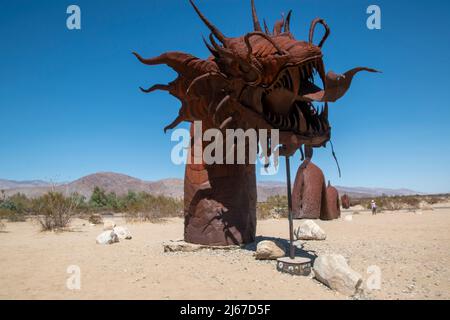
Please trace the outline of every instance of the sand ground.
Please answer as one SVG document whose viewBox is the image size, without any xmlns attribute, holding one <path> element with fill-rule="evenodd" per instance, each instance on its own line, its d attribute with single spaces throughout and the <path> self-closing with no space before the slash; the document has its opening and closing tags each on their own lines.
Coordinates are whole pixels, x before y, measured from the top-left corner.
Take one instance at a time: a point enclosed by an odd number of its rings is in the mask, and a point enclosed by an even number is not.
<svg viewBox="0 0 450 320">
<path fill-rule="evenodd" d="M 6 230 L 0 233 L 0 299 L 348 299 L 317 282 L 311 277 L 294 277 L 276 272 L 274 261 L 255 261 L 252 250 L 218 251 L 206 251 L 191 253 L 163 253 L 162 242 L 182 238 L 183 224 L 182 219 L 171 219 L 164 223 L 143 223 L 127 224 L 134 237 L 109 246 L 96 245 L 95 238 L 102 230 L 102 226 L 90 226 L 87 221 L 78 219 L 72 222 L 73 231 L 61 233 L 42 233 L 35 222 L 7 223 Z M 305 249 L 313 251 L 318 255 L 325 253 L 338 253 L 344 255 L 349 261 L 350 266 L 361 274 L 365 280 L 370 279 L 370 266 L 378 266 L 381 272 L 381 288 L 377 290 L 366 290 L 360 298 L 373 299 L 450 299 L 450 209 L 436 209 L 432 211 L 383 213 L 373 217 L 365 212 L 353 215 L 353 221 L 342 219 L 329 222 L 316 221 L 327 232 L 327 241 L 301 241 Z M 287 238 L 288 224 L 286 220 L 258 221 L 257 236 L 262 237 Z M 66 282 L 70 275 L 66 271 L 69 265 L 79 266 L 81 273 L 81 290 L 67 290 Z M 120 226 L 125 224 L 120 218 L 115 218 Z M 351 209 L 342 215 L 352 214 Z M 302 222 L 295 221 L 295 227 Z"/>
</svg>

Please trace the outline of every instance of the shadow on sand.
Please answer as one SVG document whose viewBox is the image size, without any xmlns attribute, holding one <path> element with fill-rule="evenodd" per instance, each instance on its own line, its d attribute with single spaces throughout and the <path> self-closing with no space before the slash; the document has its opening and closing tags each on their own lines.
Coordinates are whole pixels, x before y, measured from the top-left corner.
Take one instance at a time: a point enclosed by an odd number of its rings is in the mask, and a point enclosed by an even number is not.
<svg viewBox="0 0 450 320">
<path fill-rule="evenodd" d="M 289 254 L 289 240 L 280 238 L 263 236 L 257 236 L 254 242 L 244 246 L 242 249 L 252 251 L 256 251 L 257 244 L 262 241 L 267 240 L 275 242 L 282 246 L 287 254 Z M 304 244 L 300 241 L 294 241 L 295 253 L 295 257 L 302 257 L 311 259 L 311 262 L 314 263 L 314 261 L 318 256 L 315 251 L 311 250 L 304 250 Z"/>
</svg>

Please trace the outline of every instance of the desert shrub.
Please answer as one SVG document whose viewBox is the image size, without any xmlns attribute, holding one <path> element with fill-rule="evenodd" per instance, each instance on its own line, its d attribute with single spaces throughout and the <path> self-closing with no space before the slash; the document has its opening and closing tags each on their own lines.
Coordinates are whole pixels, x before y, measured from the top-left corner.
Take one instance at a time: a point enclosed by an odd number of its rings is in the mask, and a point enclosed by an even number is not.
<svg viewBox="0 0 450 320">
<path fill-rule="evenodd" d="M 183 217 L 183 202 L 177 199 L 161 196 L 156 196 L 145 193 L 139 193 L 129 192 L 127 196 L 123 199 L 124 207 L 126 214 L 126 219 L 130 221 L 147 221 L 154 222 L 159 221 L 165 218 L 174 217 Z"/>
<path fill-rule="evenodd" d="M 0 203 L 0 216 L 7 219 L 11 222 L 20 222 L 26 220 L 26 214 L 30 213 L 32 207 L 31 202 L 25 195 L 19 193 L 14 195 L 7 198 L 3 195 L 2 200 Z"/>
<path fill-rule="evenodd" d="M 378 211 L 385 210 L 390 210 L 392 211 L 404 209 L 420 209 L 421 196 L 380 196 L 382 197 L 360 199 L 362 205 L 367 209 L 371 209 L 371 199 L 374 199 L 377 205 Z"/>
<path fill-rule="evenodd" d="M 106 208 L 107 206 L 108 200 L 106 194 L 104 190 L 96 186 L 94 189 L 90 199 L 89 202 L 90 207 L 91 207 L 95 209 L 99 209 Z"/>
<path fill-rule="evenodd" d="M 424 197 L 423 201 L 430 205 L 432 205 L 447 201 L 448 201 L 448 197 L 444 195 L 445 196 L 428 196 Z"/>
<path fill-rule="evenodd" d="M 403 197 L 403 203 L 411 208 L 417 209 L 421 207 L 420 206 L 421 198 L 418 196 L 406 196 L 408 197 Z"/>
<path fill-rule="evenodd" d="M 86 201 L 86 197 L 76 192 L 70 195 L 70 199 L 75 203 L 76 203 L 76 207 L 73 209 L 78 213 L 89 212 L 89 207 L 87 202 Z"/>
<path fill-rule="evenodd" d="M 77 206 L 77 198 L 71 197 L 66 198 L 63 194 L 56 192 L 50 192 L 42 196 L 33 200 L 33 209 L 38 215 L 37 219 L 41 226 L 43 231 L 58 230 L 62 230 L 68 226 Z"/>
<path fill-rule="evenodd" d="M 436 204 L 440 202 L 441 202 L 439 198 L 435 197 L 427 197 L 424 201 L 429 204 L 431 205 Z"/>
<path fill-rule="evenodd" d="M 95 214 L 91 214 L 88 219 L 89 222 L 96 225 L 101 224 L 103 223 L 103 219 L 101 215 Z"/>
<path fill-rule="evenodd" d="M 442 202 L 448 201 L 448 195 L 444 194 L 445 195 L 421 195 L 399 196 L 383 196 L 372 198 L 359 198 L 351 197 L 351 206 L 361 205 L 363 208 L 371 209 L 370 203 L 373 198 L 376 201 L 378 210 L 390 210 L 411 209 L 415 210 L 420 208 L 422 202 L 428 203 L 429 205 L 436 204 Z"/>
<path fill-rule="evenodd" d="M 7 217 L 7 220 L 10 222 L 25 222 L 26 220 L 26 215 L 15 212 L 11 212 Z"/>
<path fill-rule="evenodd" d="M 87 205 L 87 209 L 92 212 L 107 211 L 111 211 L 118 212 L 123 211 L 124 207 L 125 207 L 124 203 L 125 201 L 124 197 L 118 197 L 114 192 L 106 193 L 106 191 L 98 187 L 95 187 L 90 199 Z"/>
<path fill-rule="evenodd" d="M 353 207 L 359 205 L 365 206 L 363 202 L 363 199 L 359 198 L 351 197 L 350 200 L 350 207 Z"/>
<path fill-rule="evenodd" d="M 0 206 L 0 219 L 8 219 L 8 217 L 12 214 L 14 214 L 14 212 L 8 209 L 2 208 Z"/>
<path fill-rule="evenodd" d="M 269 197 L 265 202 L 257 203 L 257 219 L 262 219 L 279 218 L 288 216 L 288 209 L 287 196 L 276 195 Z"/>
<path fill-rule="evenodd" d="M 10 222 L 22 222 L 26 221 L 26 215 L 21 213 L 19 213 L 10 209 L 4 208 L 0 208 L 0 218 L 6 219 Z"/>
</svg>

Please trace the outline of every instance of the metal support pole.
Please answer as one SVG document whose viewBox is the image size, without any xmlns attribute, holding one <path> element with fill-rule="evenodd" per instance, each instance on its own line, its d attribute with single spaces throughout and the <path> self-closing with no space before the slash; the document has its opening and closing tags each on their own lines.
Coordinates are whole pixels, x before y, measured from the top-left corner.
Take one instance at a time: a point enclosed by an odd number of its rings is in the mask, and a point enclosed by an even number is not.
<svg viewBox="0 0 450 320">
<path fill-rule="evenodd" d="M 289 256 L 283 257 L 277 259 L 277 270 L 281 272 L 290 274 L 295 275 L 308 276 L 311 272 L 312 267 L 311 264 L 311 259 L 306 257 L 295 257 L 294 235 L 293 226 L 292 199 L 291 188 L 290 165 L 290 159 L 287 155 L 285 156 L 286 164 L 287 187 L 288 207 L 289 233 L 290 239 Z"/>
<path fill-rule="evenodd" d="M 295 248 L 293 243 L 294 239 L 293 225 L 292 206 L 291 184 L 290 165 L 290 161 L 289 156 L 285 156 L 286 162 L 286 167 L 287 183 L 287 187 L 288 209 L 289 231 L 290 240 L 289 255 L 290 259 L 295 259 Z"/>
</svg>

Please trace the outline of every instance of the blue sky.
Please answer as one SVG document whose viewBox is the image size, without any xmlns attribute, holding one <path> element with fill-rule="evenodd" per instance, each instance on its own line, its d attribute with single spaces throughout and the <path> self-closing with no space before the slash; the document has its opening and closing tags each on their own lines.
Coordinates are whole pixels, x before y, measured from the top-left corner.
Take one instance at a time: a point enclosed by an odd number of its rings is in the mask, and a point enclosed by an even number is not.
<svg viewBox="0 0 450 320">
<path fill-rule="evenodd" d="M 172 177 L 183 177 L 184 167 L 174 165 L 170 160 L 170 152 L 175 143 L 170 141 L 170 134 L 164 135 L 162 128 L 176 117 L 180 102 L 163 91 L 147 95 L 141 93 L 137 87 L 172 81 L 176 74 L 165 66 L 148 67 L 137 62 L 130 52 L 135 50 L 145 56 L 154 56 L 166 51 L 179 50 L 204 58 L 208 55 L 200 37 L 209 33 L 195 14 L 187 0 L 124 0 L 32 1 L 19 0 L 2 3 L 0 13 L 0 168 L 0 178 L 21 180 L 28 179 L 67 181 L 98 171 L 115 171 L 150 180 Z M 317 16 L 324 18 L 331 28 L 331 35 L 324 47 L 326 69 L 343 72 L 355 66 L 367 66 L 383 70 L 382 74 L 359 74 L 346 96 L 331 106 L 330 119 L 333 129 L 333 140 L 343 174 L 340 179 L 329 148 L 316 151 L 314 160 L 334 184 L 352 186 L 406 187 L 425 192 L 450 192 L 449 101 L 450 2 L 440 1 L 396 1 L 256 0 L 259 15 L 272 25 L 281 13 L 293 9 L 291 28 L 297 39 L 306 39 L 311 20 Z M 251 31 L 250 0 L 197 0 L 198 7 L 227 35 L 236 36 Z M 66 28 L 66 8 L 71 4 L 79 4 L 82 14 L 82 30 L 72 32 Z M 382 30 L 366 29 L 366 8 L 371 4 L 380 5 L 382 12 Z M 284 180 L 284 166 L 278 175 L 259 179 Z M 300 162 L 298 153 L 292 163 L 293 173 Z"/>
</svg>

